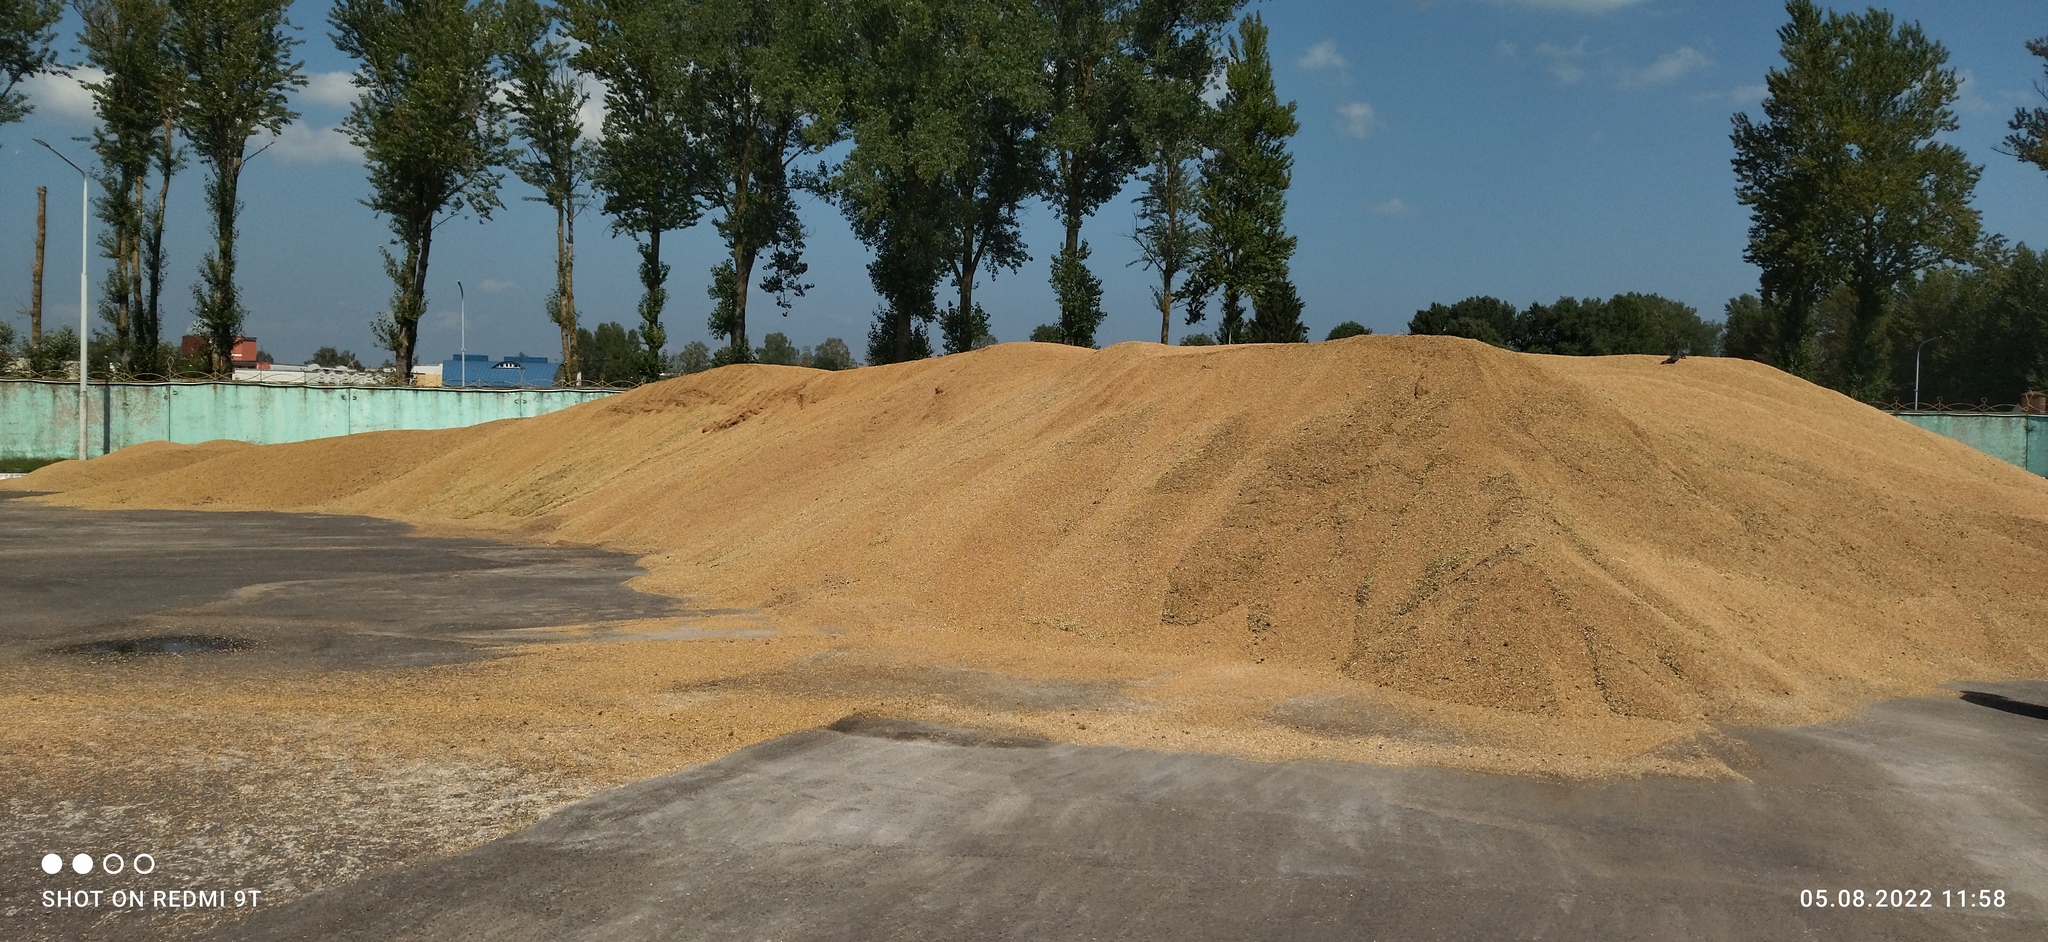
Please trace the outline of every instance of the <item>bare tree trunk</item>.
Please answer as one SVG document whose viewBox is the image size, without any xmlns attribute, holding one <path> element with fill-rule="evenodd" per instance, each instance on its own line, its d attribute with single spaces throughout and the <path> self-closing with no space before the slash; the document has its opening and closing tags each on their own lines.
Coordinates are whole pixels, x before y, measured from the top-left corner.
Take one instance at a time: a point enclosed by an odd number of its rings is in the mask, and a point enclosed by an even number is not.
<svg viewBox="0 0 2048 942">
<path fill-rule="evenodd" d="M 46 235 L 47 203 L 47 187 L 40 185 L 37 189 L 38 205 L 34 260 L 32 271 L 32 288 L 30 312 L 31 326 L 31 344 L 40 345 L 42 338 L 42 313 L 43 281 Z"/>
<path fill-rule="evenodd" d="M 577 313 L 575 308 L 573 278 L 574 254 L 573 207 L 566 203 L 557 207 L 558 219 L 558 294 L 556 320 L 561 331 L 562 349 L 562 376 L 565 384 L 579 384 L 580 364 L 576 345 Z"/>
</svg>

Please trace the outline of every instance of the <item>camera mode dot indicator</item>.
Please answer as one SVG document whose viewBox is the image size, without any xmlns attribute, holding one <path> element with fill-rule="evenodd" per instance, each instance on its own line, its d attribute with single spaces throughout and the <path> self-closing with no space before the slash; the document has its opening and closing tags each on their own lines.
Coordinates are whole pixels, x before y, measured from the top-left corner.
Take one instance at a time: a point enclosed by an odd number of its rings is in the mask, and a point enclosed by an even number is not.
<svg viewBox="0 0 2048 942">
<path fill-rule="evenodd" d="M 93 860 L 90 855 L 81 853 L 74 857 L 72 863 L 73 868 L 76 873 L 82 875 L 90 873 L 93 868 Z"/>
<path fill-rule="evenodd" d="M 61 856 L 55 853 L 48 853 L 42 858 L 41 865 L 43 871 L 47 874 L 54 875 L 62 869 L 63 863 Z"/>
</svg>

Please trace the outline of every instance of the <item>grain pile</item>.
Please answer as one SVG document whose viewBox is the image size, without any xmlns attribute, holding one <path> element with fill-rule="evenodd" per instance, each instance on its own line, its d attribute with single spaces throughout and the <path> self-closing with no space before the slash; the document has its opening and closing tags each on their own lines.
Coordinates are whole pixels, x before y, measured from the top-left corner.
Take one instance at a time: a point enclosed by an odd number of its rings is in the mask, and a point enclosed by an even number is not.
<svg viewBox="0 0 2048 942">
<path fill-rule="evenodd" d="M 643 555 L 645 589 L 765 614 L 793 645 L 762 647 L 761 663 L 703 688 L 988 724 L 1081 741 L 1212 749 L 1265 757 L 1372 757 L 1578 774 L 1714 769 L 1711 724 L 1804 723 L 1952 679 L 2048 675 L 2048 482 L 1771 368 L 1735 359 L 1537 358 L 1448 338 L 1368 337 L 1313 345 L 1174 348 L 1132 343 L 1097 351 L 1021 343 L 904 365 L 839 373 L 745 365 L 673 380 L 548 416 L 449 431 L 377 433 L 279 446 L 143 446 L 85 463 L 58 464 L 6 485 L 84 507 L 254 509 L 369 514 L 451 531 L 603 545 Z M 537 671 L 564 659 L 619 686 L 645 645 L 595 646 L 529 657 Z M 994 677 L 1071 685 L 1069 698 L 946 696 L 947 685 L 988 688 Z"/>
</svg>

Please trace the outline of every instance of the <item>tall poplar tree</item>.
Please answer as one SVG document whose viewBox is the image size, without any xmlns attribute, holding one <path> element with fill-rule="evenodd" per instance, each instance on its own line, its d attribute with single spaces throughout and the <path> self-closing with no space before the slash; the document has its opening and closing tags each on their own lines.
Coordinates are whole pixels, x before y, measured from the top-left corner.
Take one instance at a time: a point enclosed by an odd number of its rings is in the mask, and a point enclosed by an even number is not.
<svg viewBox="0 0 2048 942">
<path fill-rule="evenodd" d="M 34 109 L 16 89 L 20 82 L 36 74 L 54 70 L 57 61 L 51 43 L 55 36 L 54 26 L 62 14 L 62 0 L 8 0 L 0 6 L 0 82 L 0 125 L 21 121 Z"/>
<path fill-rule="evenodd" d="M 738 362 L 753 358 L 748 338 L 749 296 L 761 254 L 770 256 L 759 287 L 774 295 L 786 315 L 790 297 L 804 294 L 804 229 L 795 209 L 800 161 L 838 140 L 838 107 L 839 5 L 822 0 L 707 0 L 689 7 L 692 47 L 689 113 L 701 132 L 701 192 L 705 203 L 720 213 L 714 224 L 726 244 L 727 255 L 712 271 L 710 333 L 728 341 L 720 362 Z"/>
<path fill-rule="evenodd" d="M 1272 77 L 1267 29 L 1256 12 L 1240 22 L 1239 35 L 1230 39 L 1224 97 L 1219 104 L 1212 150 L 1203 163 L 1197 214 L 1208 233 L 1197 276 L 1203 291 L 1214 290 L 1221 293 L 1221 316 L 1216 339 L 1223 343 L 1293 339 L 1299 324 L 1300 305 L 1288 280 L 1288 264 L 1297 240 L 1286 233 L 1284 216 L 1293 160 L 1286 141 L 1299 129 L 1294 103 L 1280 104 Z M 1247 299 L 1259 307 L 1262 317 L 1256 337 L 1244 317 Z M 1203 312 L 1190 311 L 1190 323 L 1199 321 Z"/>
<path fill-rule="evenodd" d="M 606 112 L 592 175 L 614 229 L 638 239 L 641 283 L 638 372 L 643 380 L 658 379 L 665 366 L 666 333 L 661 318 L 666 305 L 669 265 L 660 258 L 663 233 L 694 226 L 702 212 L 698 190 L 705 162 L 699 132 L 690 115 L 691 43 L 684 0 L 566 0 L 560 10 L 570 38 L 581 45 L 572 58 L 573 65 L 604 83 Z"/>
<path fill-rule="evenodd" d="M 1940 261 L 1968 261 L 1978 252 L 1979 214 L 1968 204 L 1981 170 L 1935 136 L 1958 127 L 1953 108 L 1960 86 L 1942 45 L 1927 38 L 1917 24 L 1901 24 L 1881 9 L 1859 14 L 1822 13 L 1808 0 L 1789 0 L 1787 26 L 1779 32 L 1787 65 L 1768 76 L 1765 125 L 1737 115 L 1734 136 L 1739 196 L 1753 211 L 1749 257 L 1763 269 L 1766 306 L 1787 312 L 1779 331 L 1780 367 L 1810 371 L 1810 310 L 1820 293 L 1839 281 L 1852 302 L 1840 338 L 1837 382 L 1844 393 L 1865 398 L 1878 396 L 1887 380 L 1885 322 L 1896 287 Z"/>
<path fill-rule="evenodd" d="M 1976 259 L 1980 236 L 1979 213 L 1969 205 L 1980 171 L 1959 148 L 1935 138 L 1959 127 L 1953 107 L 1961 87 L 1944 46 L 1927 38 L 1917 23 L 1898 23 L 1887 11 L 1872 9 L 1863 14 L 1833 14 L 1846 62 L 1841 131 L 1849 152 L 1836 196 L 1844 218 L 1832 241 L 1854 300 L 1843 359 L 1843 391 L 1858 398 L 1877 399 L 1889 381 L 1886 320 L 1896 288 L 1922 271 L 1941 262 L 1966 262 Z"/>
<path fill-rule="evenodd" d="M 485 220 L 501 204 L 497 192 L 503 176 L 496 170 L 511 158 L 496 69 L 503 37 L 502 8 L 488 0 L 341 0 L 329 15 L 336 47 L 360 63 L 352 81 L 362 92 L 341 127 L 363 151 L 372 193 L 364 204 L 387 219 L 399 254 L 380 248 L 385 271 L 395 286 L 390 308 L 373 326 L 380 344 L 393 352 L 396 384 L 408 384 L 416 356 L 419 322 L 426 310 L 426 282 L 436 230 L 465 211 Z"/>
<path fill-rule="evenodd" d="M 247 315 L 236 282 L 237 223 L 240 209 L 239 178 L 249 158 L 248 141 L 258 133 L 277 135 L 297 114 L 288 106 L 288 93 L 306 84 L 301 63 L 290 59 L 298 40 L 288 35 L 286 12 L 290 0 L 171 0 L 170 40 L 183 67 L 184 101 L 178 127 L 210 171 L 205 190 L 215 244 L 202 260 L 199 282 L 194 286 L 195 314 L 211 343 L 215 372 L 230 372 L 233 345 Z"/>
<path fill-rule="evenodd" d="M 574 287 L 575 221 L 583 208 L 595 150 L 584 139 L 580 113 L 588 98 L 579 76 L 568 66 L 568 44 L 557 37 L 554 13 L 536 0 L 508 0 L 505 10 L 507 41 L 504 57 L 506 103 L 514 130 L 526 148 L 510 167 L 520 179 L 541 192 L 539 197 L 527 197 L 545 203 L 556 213 L 556 285 L 546 301 L 547 315 L 560 331 L 562 346 L 558 380 L 563 384 L 574 383 L 580 371 L 577 348 L 578 320 Z"/>
<path fill-rule="evenodd" d="M 170 7 L 167 0 L 85 0 L 77 5 L 82 25 L 79 37 L 87 62 L 103 71 L 105 79 L 86 84 L 101 122 L 94 132 L 94 149 L 100 159 L 103 195 L 95 202 L 103 224 L 102 253 L 114 262 L 101 296 L 103 311 L 116 328 L 118 353 L 131 373 L 160 376 L 169 368 L 162 355 L 160 302 L 164 271 L 163 230 L 170 177 L 183 164 L 176 142 L 176 122 L 183 98 L 183 70 L 169 41 Z"/>
<path fill-rule="evenodd" d="M 953 283 L 955 299 L 938 315 L 946 353 L 964 352 L 991 340 L 988 315 L 973 296 L 979 276 L 1018 270 L 1029 257 L 1019 229 L 1017 213 L 1022 202 L 1043 189 L 1045 163 L 1044 110 L 1046 95 L 1039 74 L 1048 37 L 1047 24 L 1028 6 L 1018 4 L 981 24 L 968 49 L 946 73 L 960 138 L 942 182 L 945 271 Z"/>
<path fill-rule="evenodd" d="M 1086 266 L 1092 251 L 1080 235 L 1085 219 L 1118 193 L 1143 159 L 1133 123 L 1138 69 L 1129 44 L 1132 11 L 1139 0 L 1038 0 L 1052 30 L 1052 44 L 1044 71 L 1048 94 L 1050 171 L 1046 194 L 1064 225 L 1065 240 L 1053 260 L 1051 281 L 1061 308 L 1059 327 L 1064 343 L 1091 347 L 1103 317 L 1100 280 Z"/>
<path fill-rule="evenodd" d="M 1008 266 L 1022 247 L 1014 242 L 1014 206 L 1022 197 L 1028 130 L 1038 91 L 1025 87 L 1037 77 L 1043 33 L 1026 0 L 866 0 L 858 4 L 849 88 L 853 148 L 834 180 L 834 190 L 857 235 L 875 250 L 869 276 L 885 303 L 869 336 L 869 363 L 890 363 L 930 355 L 929 324 L 939 319 L 936 286 L 950 271 L 961 291 L 950 326 L 953 346 L 971 345 L 986 323 L 976 323 L 972 281 L 985 266 Z"/>
<path fill-rule="evenodd" d="M 1217 67 L 1221 27 L 1230 21 L 1243 0 L 1141 0 L 1133 14 L 1130 40 L 1141 78 L 1135 88 L 1137 134 L 1146 166 L 1139 177 L 1145 188 L 1137 198 L 1139 222 L 1133 234 L 1141 252 L 1139 262 L 1159 275 L 1151 294 L 1162 318 L 1160 343 L 1168 344 L 1175 310 L 1200 311 L 1204 299 L 1183 289 L 1184 277 L 1197 265 L 1207 234 L 1197 215 L 1196 163 L 1212 130 L 1211 110 L 1202 95 Z"/>
</svg>

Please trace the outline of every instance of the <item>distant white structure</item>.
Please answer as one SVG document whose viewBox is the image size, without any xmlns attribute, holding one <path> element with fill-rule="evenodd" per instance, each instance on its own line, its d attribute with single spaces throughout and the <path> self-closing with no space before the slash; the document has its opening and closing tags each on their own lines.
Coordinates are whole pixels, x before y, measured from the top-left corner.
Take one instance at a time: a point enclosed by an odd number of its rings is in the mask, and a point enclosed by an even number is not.
<svg viewBox="0 0 2048 942">
<path fill-rule="evenodd" d="M 265 364 L 254 368 L 236 368 L 233 377 L 237 382 L 251 382 L 272 385 L 380 385 L 386 382 L 385 373 L 341 367 L 327 367 L 310 364 L 304 365 Z"/>
</svg>

